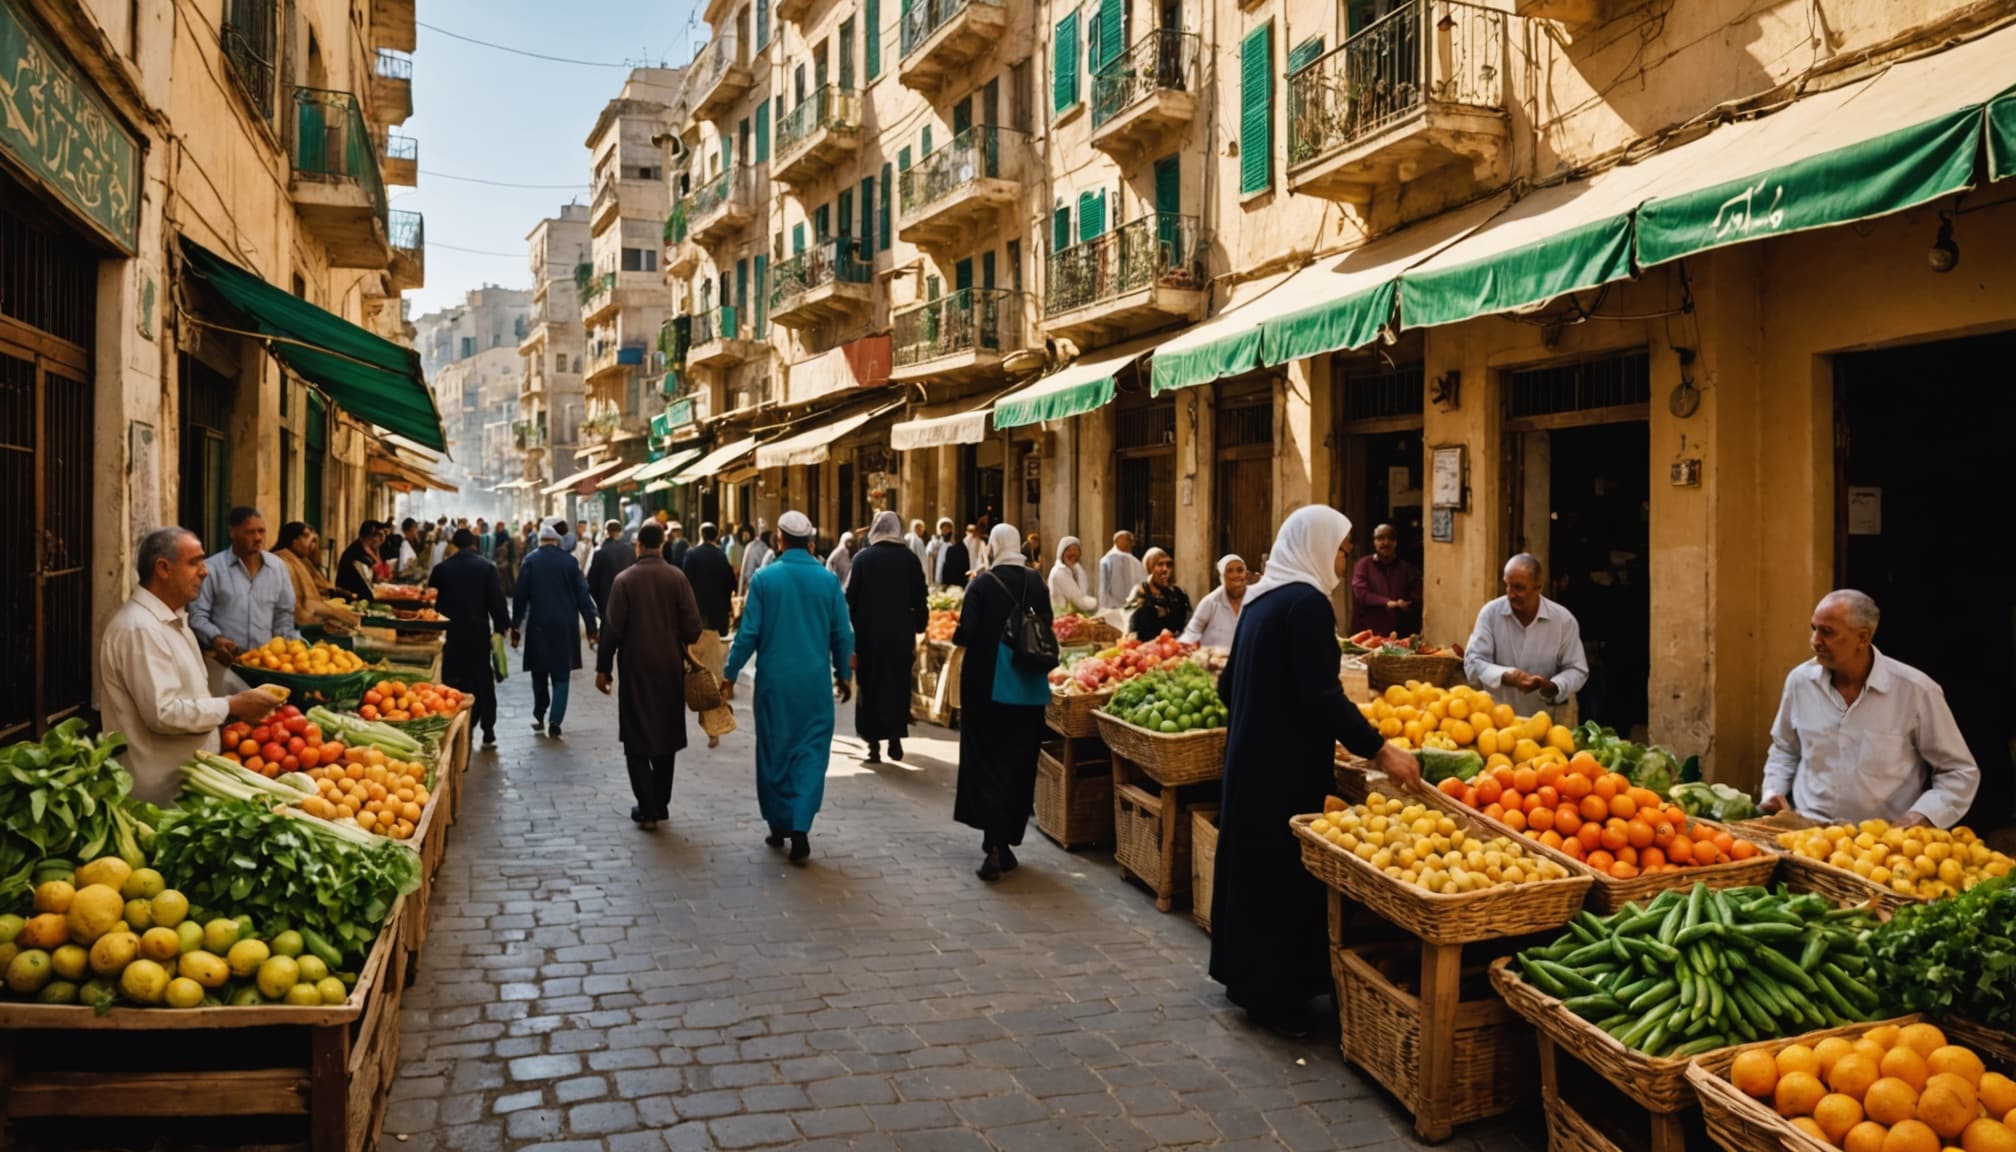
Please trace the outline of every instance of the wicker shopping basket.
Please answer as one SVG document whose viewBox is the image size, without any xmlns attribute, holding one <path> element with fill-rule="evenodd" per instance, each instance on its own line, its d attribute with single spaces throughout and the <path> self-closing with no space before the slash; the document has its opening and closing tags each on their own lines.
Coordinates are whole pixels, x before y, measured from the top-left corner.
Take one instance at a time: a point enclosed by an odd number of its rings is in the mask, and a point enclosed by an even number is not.
<svg viewBox="0 0 2016 1152">
<path fill-rule="evenodd" d="M 1399 655 L 1371 652 L 1364 657 L 1368 685 L 1375 692 L 1394 685 L 1405 685 L 1411 680 L 1448 689 L 1464 681 L 1464 668 L 1462 658 L 1450 655 Z"/>
<path fill-rule="evenodd" d="M 1729 1152 L 1837 1152 L 1831 1145 L 1805 1135 L 1769 1105 L 1738 1090 L 1728 1078 L 1737 1056 L 1753 1048 L 1773 1052 L 1795 1041 L 1810 1046 L 1831 1036 L 1854 1038 L 1879 1024 L 1860 1023 L 1801 1035 L 1716 1050 L 1688 1061 L 1685 1076 L 1695 1091 L 1710 1138 Z M 1901 1025 L 1917 1022 L 1920 1017 L 1913 1014 L 1880 1023 Z"/>
<path fill-rule="evenodd" d="M 1876 883 L 1852 871 L 1793 852 L 1780 845 L 1777 838 L 1787 827 L 1755 821 L 1746 821 L 1729 825 L 1731 833 L 1757 844 L 1763 850 L 1760 855 L 1775 860 L 1785 881 L 1796 890 L 1815 893 L 1843 905 L 1872 903 L 1885 917 L 1907 904 L 1922 902 L 1919 898 Z"/>
<path fill-rule="evenodd" d="M 1093 713 L 1101 737 L 1113 754 L 1138 766 L 1158 783 L 1167 787 L 1205 782 L 1222 776 L 1227 733 L 1225 728 L 1202 729 L 1178 734 L 1157 733 L 1125 721 L 1105 711 Z"/>
<path fill-rule="evenodd" d="M 1113 694 L 1112 689 L 1096 693 L 1067 693 L 1053 690 L 1050 701 L 1044 709 L 1047 726 L 1066 737 L 1079 738 L 1097 736 L 1099 731 L 1093 716 L 1109 702 Z"/>
</svg>

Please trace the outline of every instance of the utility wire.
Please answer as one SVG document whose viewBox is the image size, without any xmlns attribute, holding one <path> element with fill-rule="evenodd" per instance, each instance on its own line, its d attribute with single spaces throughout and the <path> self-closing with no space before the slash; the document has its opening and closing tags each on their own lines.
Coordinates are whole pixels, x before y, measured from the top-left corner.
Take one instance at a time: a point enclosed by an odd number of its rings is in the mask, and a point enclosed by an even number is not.
<svg viewBox="0 0 2016 1152">
<path fill-rule="evenodd" d="M 503 252 L 462 247 L 437 241 L 429 238 L 426 242 L 426 248 L 436 248 L 463 253 L 476 255 L 517 259 L 526 259 L 527 252 Z"/>
<path fill-rule="evenodd" d="M 422 169 L 419 174 L 433 178 L 505 188 L 556 190 L 581 190 L 589 187 L 588 183 L 584 182 L 568 184 L 545 184 L 517 183 L 454 175 L 436 171 Z"/>
<path fill-rule="evenodd" d="M 417 26 L 452 38 L 492 49 L 526 57 L 559 63 L 592 67 L 628 70 L 633 65 L 627 64 L 585 60 L 545 54 L 494 43 L 451 31 L 429 23 L 416 21 Z"/>
</svg>

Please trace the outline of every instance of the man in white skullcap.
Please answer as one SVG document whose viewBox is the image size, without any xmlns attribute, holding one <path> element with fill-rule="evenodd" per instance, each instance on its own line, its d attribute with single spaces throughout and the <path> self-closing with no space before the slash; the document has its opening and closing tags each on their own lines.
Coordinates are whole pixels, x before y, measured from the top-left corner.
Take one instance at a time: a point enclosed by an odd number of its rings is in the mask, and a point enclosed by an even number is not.
<svg viewBox="0 0 2016 1152">
<path fill-rule="evenodd" d="M 854 636 L 840 581 L 810 553 L 816 529 L 802 512 L 789 511 L 779 521 L 779 552 L 775 560 L 751 576 L 741 619 L 724 673 L 725 691 L 729 696 L 743 667 L 756 658 L 755 710 L 758 803 L 769 829 L 766 843 L 777 849 L 790 836 L 790 861 L 802 864 L 809 856 L 808 830 L 821 804 L 834 727 L 834 692 L 843 703 L 850 699 Z"/>
</svg>

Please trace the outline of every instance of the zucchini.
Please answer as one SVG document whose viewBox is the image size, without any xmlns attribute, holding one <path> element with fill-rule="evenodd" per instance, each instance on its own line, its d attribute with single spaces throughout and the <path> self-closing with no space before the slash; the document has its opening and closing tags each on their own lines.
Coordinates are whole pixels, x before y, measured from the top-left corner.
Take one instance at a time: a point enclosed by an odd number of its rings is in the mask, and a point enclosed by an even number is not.
<svg viewBox="0 0 2016 1152">
<path fill-rule="evenodd" d="M 1641 1013 L 1674 997 L 1679 992 L 1679 986 L 1674 980 L 1668 979 L 1660 981 L 1651 987 L 1640 992 L 1625 1004 L 1625 1010 L 1635 1014 Z"/>
<path fill-rule="evenodd" d="M 1660 943 L 1672 945 L 1682 924 L 1686 906 L 1684 902 L 1677 899 L 1669 906 L 1655 937 Z"/>
<path fill-rule="evenodd" d="M 1526 978 L 1547 994 L 1558 999 L 1565 999 L 1573 993 L 1545 967 L 1546 961 L 1522 953 L 1518 959 L 1522 972 Z"/>
<path fill-rule="evenodd" d="M 1830 939 L 1826 934 L 1815 933 L 1806 942 L 1798 962 L 1801 968 L 1810 972 L 1818 967 L 1830 948 Z"/>
<path fill-rule="evenodd" d="M 1761 967 L 1766 971 L 1789 983 L 1803 992 L 1812 993 L 1817 992 L 1817 988 L 1811 976 L 1801 967 L 1772 947 L 1765 946 L 1754 949 L 1753 956 L 1761 962 Z"/>
<path fill-rule="evenodd" d="M 1582 973 L 1562 965 L 1544 961 L 1535 961 L 1536 965 L 1553 977 L 1560 984 L 1575 991 L 1571 993 L 1564 993 L 1562 998 L 1574 994 L 1591 994 L 1601 992 L 1600 986 Z"/>
<path fill-rule="evenodd" d="M 1611 994 L 1605 993 L 1599 993 L 1572 997 L 1563 1002 L 1563 1007 L 1568 1011 L 1586 1019 L 1592 1019 L 1624 1011 L 1624 1004 Z"/>
<path fill-rule="evenodd" d="M 1730 1040 L 1723 1034 L 1715 1033 L 1696 1038 L 1667 1053 L 1667 1058 L 1674 1059 L 1687 1058 L 1720 1048 L 1730 1046 Z"/>
</svg>

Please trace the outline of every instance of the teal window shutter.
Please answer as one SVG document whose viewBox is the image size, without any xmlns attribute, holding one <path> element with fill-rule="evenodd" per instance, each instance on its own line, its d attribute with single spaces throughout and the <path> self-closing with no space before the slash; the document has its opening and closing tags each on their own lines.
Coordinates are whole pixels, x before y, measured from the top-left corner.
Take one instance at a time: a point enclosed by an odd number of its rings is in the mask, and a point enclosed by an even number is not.
<svg viewBox="0 0 2016 1152">
<path fill-rule="evenodd" d="M 1056 112 L 1063 112 L 1079 103 L 1078 65 L 1079 14 L 1074 11 L 1057 24 L 1055 42 L 1053 46 L 1053 105 Z"/>
<path fill-rule="evenodd" d="M 892 223 L 892 208 L 894 181 L 891 164 L 884 162 L 881 171 L 880 202 L 879 206 L 880 246 L 881 251 L 890 251 L 893 236 Z"/>
<path fill-rule="evenodd" d="M 922 127 L 920 154 L 925 157 L 929 157 L 933 150 L 933 137 L 931 125 L 927 124 Z"/>
<path fill-rule="evenodd" d="M 746 258 L 737 260 L 736 267 L 736 276 L 735 307 L 739 317 L 746 309 L 749 284 L 749 277 L 750 269 L 749 262 Z"/>
<path fill-rule="evenodd" d="M 1085 191 L 1080 193 L 1078 207 L 1079 220 L 1078 227 L 1078 238 L 1081 243 L 1097 237 L 1105 232 L 1105 191 L 1101 190 L 1097 192 Z"/>
<path fill-rule="evenodd" d="M 874 217 L 875 203 L 875 177 L 871 175 L 863 178 L 860 190 L 860 225 L 861 249 L 864 256 L 874 253 L 875 221 Z"/>
<path fill-rule="evenodd" d="M 793 225 L 792 232 L 792 251 L 794 255 L 801 254 L 805 251 L 806 236 L 804 223 L 800 222 Z"/>
<path fill-rule="evenodd" d="M 759 51 L 768 44 L 770 36 L 770 22 L 769 18 L 770 8 L 769 0 L 756 0 L 755 11 L 755 30 L 756 46 Z"/>
<path fill-rule="evenodd" d="M 1105 41 L 1103 30 L 1105 22 L 1105 0 L 1094 0 L 1094 4 L 1086 20 L 1085 31 L 1085 52 L 1086 72 L 1088 76 L 1096 76 L 1104 62 L 1103 53 Z"/>
<path fill-rule="evenodd" d="M 907 146 L 899 149 L 897 165 L 900 171 L 906 172 L 912 167 L 912 150 Z"/>
<path fill-rule="evenodd" d="M 758 340 L 767 340 L 767 311 L 768 307 L 767 292 L 768 254 L 759 252 L 754 258 L 755 304 L 755 319 L 754 338 Z"/>
<path fill-rule="evenodd" d="M 1271 19 L 1242 38 L 1240 51 L 1241 99 L 1239 130 L 1240 166 L 1240 190 L 1242 194 L 1262 193 L 1271 187 L 1273 118 L 1272 95 L 1271 23 Z"/>
<path fill-rule="evenodd" d="M 1126 46 L 1126 0 L 1102 0 L 1103 12 L 1100 21 L 1100 35 L 1099 66 L 1110 64 L 1124 55 Z M 1097 67 L 1090 70 L 1096 73 Z"/>
<path fill-rule="evenodd" d="M 756 111 L 755 141 L 754 143 L 756 163 L 767 163 L 770 157 L 771 136 L 770 119 L 770 104 L 767 100 L 758 104 Z"/>
<path fill-rule="evenodd" d="M 1052 252 L 1061 251 L 1071 245 L 1071 214 L 1069 206 L 1060 200 L 1053 211 L 1052 232 Z"/>
<path fill-rule="evenodd" d="M 873 81 L 881 72 L 881 27 L 879 15 L 879 0 L 864 0 L 863 10 L 865 27 L 864 68 L 866 80 Z"/>
<path fill-rule="evenodd" d="M 1286 73 L 1291 75 L 1305 67 L 1324 54 L 1324 39 L 1319 35 L 1304 40 L 1289 51 Z"/>
</svg>

